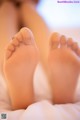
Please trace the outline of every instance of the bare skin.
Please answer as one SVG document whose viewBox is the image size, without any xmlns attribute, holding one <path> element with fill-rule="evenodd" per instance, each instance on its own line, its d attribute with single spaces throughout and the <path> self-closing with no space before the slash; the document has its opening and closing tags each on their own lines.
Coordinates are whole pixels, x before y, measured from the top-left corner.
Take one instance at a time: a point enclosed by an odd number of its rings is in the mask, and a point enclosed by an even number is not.
<svg viewBox="0 0 80 120">
<path fill-rule="evenodd" d="M 79 59 L 80 55 L 80 50 L 76 42 L 72 42 L 74 41 L 70 38 L 69 37 L 68 42 L 65 36 L 61 36 L 57 33 L 53 33 L 51 37 L 50 46 L 50 51 L 48 59 L 49 76 L 50 78 L 49 80 L 51 88 L 53 98 L 53 102 L 56 104 L 59 104 L 70 103 L 74 102 L 74 97 L 76 88 L 79 75 L 80 71 L 80 63 Z"/>
<path fill-rule="evenodd" d="M 27 2 L 28 1 L 24 2 L 21 4 L 21 6 L 19 10 L 20 18 L 22 22 L 23 25 L 31 29 L 31 31 L 32 31 L 36 41 L 37 45 L 39 49 L 40 55 L 40 60 L 43 67 L 45 71 L 47 77 L 47 70 L 46 72 L 47 68 L 46 70 L 47 64 L 47 60 L 49 49 L 49 39 L 50 31 L 42 17 L 39 15 L 36 9 L 36 5 L 32 2 L 31 1 Z M 26 12 L 26 16 L 25 14 Z"/>
<path fill-rule="evenodd" d="M 20 19 L 19 18 L 19 14 L 17 14 L 17 10 L 13 3 L 9 1 L 10 2 L 6 2 L 6 0 L 0 7 L 0 17 L 1 15 L 0 19 L 1 17 L 0 22 L 0 34 L 1 32 L 0 37 L 1 42 L 0 47 L 0 69 L 3 74 L 3 69 L 2 71 L 3 65 L 4 51 L 5 47 L 10 41 L 14 35 L 18 32 L 19 28 Z M 29 2 L 30 9 L 25 9 L 26 8 L 26 4 L 25 7 L 23 2 L 21 7 L 22 9 L 24 8 L 24 10 L 21 10 L 25 13 L 26 10 L 26 13 L 28 16 L 26 17 L 22 17 L 22 19 L 24 18 L 25 23 L 24 23 L 27 27 L 27 25 L 30 26 L 33 31 L 33 32 L 35 36 L 36 41 L 39 48 L 41 55 L 40 53 L 41 57 L 41 61 L 45 61 L 41 63 L 44 63 L 42 64 L 46 63 L 46 59 L 45 55 L 47 55 L 47 50 L 48 46 L 47 48 L 46 45 L 44 45 L 46 42 L 46 39 L 48 39 L 48 34 L 49 32 L 47 27 L 43 19 L 40 17 L 35 8 L 35 4 Z M 34 16 L 34 20 L 33 20 L 35 23 L 35 19 L 37 20 L 36 25 L 37 23 L 36 27 L 32 21 L 30 16 L 34 15 L 32 16 Z M 40 30 L 40 34 L 38 31 L 38 34 L 36 34 L 36 33 L 38 29 L 40 27 L 42 26 L 42 28 L 44 29 Z M 34 6 L 34 12 L 31 11 L 33 11 L 32 7 Z M 28 14 L 27 13 L 30 13 L 30 15 Z M 44 46 L 45 46 L 45 50 L 44 47 Z M 27 11 L 29 10 L 29 12 Z M 38 24 L 39 26 L 38 28 Z"/>
<path fill-rule="evenodd" d="M 52 92 L 53 99 L 54 103 L 64 103 L 73 102 L 74 93 L 76 88 L 77 80 L 79 73 L 79 57 L 78 57 L 80 54 L 78 46 L 73 42 L 71 38 L 66 43 L 66 39 L 65 37 L 61 37 L 61 39 L 59 35 L 51 35 L 53 36 L 51 39 L 51 49 L 49 55 L 49 64 L 48 62 L 49 70 L 50 74 L 49 75 L 50 79 L 49 80 Z M 34 71 L 31 66 L 31 70 L 30 69 L 29 72 L 27 68 L 30 68 L 28 62 L 26 63 L 26 70 L 24 66 L 23 70 L 24 69 L 22 72 L 22 66 L 19 65 L 23 63 L 25 56 L 24 58 L 25 51 L 24 54 L 21 54 L 22 50 L 24 51 L 23 43 L 18 43 L 18 42 L 15 37 L 13 40 L 13 45 L 11 41 L 11 43 L 9 43 L 5 57 L 5 62 L 4 66 L 5 76 L 7 79 L 7 81 L 9 89 L 13 107 L 13 109 L 25 108 L 30 104 L 34 102 L 33 83 L 33 72 L 30 71 L 33 71 Z M 23 24 L 29 27 L 32 31 L 34 35 L 38 46 L 40 51 L 41 56 L 41 60 L 43 65 L 46 71 L 47 62 L 48 50 L 48 41 L 49 31 L 46 25 L 43 20 L 37 13 L 33 4 L 29 3 L 30 4 L 25 4 L 26 2 L 22 4 L 20 9 L 21 14 L 20 14 Z M 13 3 L 4 3 L 3 6 L 5 7 L 1 7 L 1 20 L 0 18 L 1 27 L 0 31 L 1 31 L 0 37 L 2 41 L 1 42 L 0 49 L 1 47 L 2 52 L 0 52 L 1 57 L 0 61 L 3 57 L 3 54 L 5 45 L 9 42 L 8 40 L 17 32 L 18 28 L 18 23 L 17 14 L 16 10 L 12 4 Z M 17 73 L 15 70 L 15 62 L 18 63 L 17 66 L 20 67 L 18 77 L 16 74 Z M 37 64 L 37 62 L 35 62 L 31 61 L 35 70 L 36 65 L 33 64 L 33 63 Z M 27 76 L 25 75 L 28 81 L 25 80 L 24 74 L 26 74 L 27 73 L 28 74 Z M 55 75 L 55 70 L 57 69 L 59 75 L 56 74 Z M 31 58 L 33 54 L 34 55 L 30 48 L 31 54 Z M 21 79 L 20 75 L 23 76 L 24 80 L 22 79 Z M 23 81 L 26 81 L 25 84 L 25 88 L 24 86 Z M 24 40 L 19 38 L 20 42 Z M 60 49 L 58 49 L 58 45 L 60 45 Z M 28 53 L 28 45 L 26 48 Z M 36 26 L 35 24 L 35 20 L 37 21 Z M 17 95 L 19 94 L 20 92 L 22 96 Z M 25 10 L 27 15 L 26 17 L 25 15 Z M 25 73 L 25 72 L 23 74 L 23 71 L 28 71 Z M 18 81 L 18 83 L 16 86 L 16 81 Z M 16 55 L 18 54 L 21 56 L 20 57 Z M 4 13 L 4 17 L 2 17 L 3 13 Z M 33 19 L 31 19 L 31 16 L 33 16 Z M 15 35 L 17 36 L 21 35 L 19 34 Z M 12 23 L 9 22 L 11 19 Z M 7 12 L 5 14 L 4 10 L 5 11 Z M 26 96 L 26 98 L 25 99 L 23 98 Z M 28 58 L 27 56 L 26 60 L 27 62 L 27 58 Z M 12 64 L 12 68 L 10 67 Z M 68 78 L 67 80 L 64 78 Z M 26 85 L 28 86 L 26 89 Z M 21 92 L 21 88 L 22 86 L 22 90 Z M 25 94 L 25 90 L 27 91 Z M 4 30 L 1 29 L 4 28 Z M 13 57 L 14 55 L 15 57 L 15 58 Z M 36 57 L 35 57 L 36 59 L 38 58 Z M 30 77 L 29 74 L 30 74 L 31 74 Z M 24 100 L 27 99 L 27 100 L 28 101 Z M 4 6 L 7 5 L 6 7 Z M 7 22 L 8 20 L 8 23 L 5 22 Z M 10 24 L 10 29 L 9 27 Z M 41 28 L 43 29 L 38 29 Z M 33 60 L 36 61 L 38 60 Z M 10 61 L 12 62 L 7 62 Z M 26 82 L 28 83 L 27 85 Z M 5 37 L 4 35 L 5 33 Z M 75 66 L 74 64 L 75 62 Z M 30 88 L 29 86 L 30 84 Z M 64 85 L 64 89 L 63 87 Z M 67 90 L 68 88 L 68 92 Z"/>
<path fill-rule="evenodd" d="M 3 58 L 4 52 L 5 47 L 11 39 L 18 31 L 18 23 L 19 25 L 18 18 L 17 9 L 15 7 L 11 2 L 3 2 L 5 3 L 1 5 L 0 8 L 0 71 L 3 71 L 1 70 L 2 68 L 3 60 L 4 56 Z"/>
<path fill-rule="evenodd" d="M 29 29 L 23 28 L 20 32 L 16 34 L 11 43 L 10 42 L 6 51 L 4 65 L 4 73 L 6 78 L 12 102 L 13 109 L 15 109 L 26 108 L 26 107 L 34 102 L 35 102 L 34 97 L 33 80 L 33 76 L 36 66 L 38 62 L 38 53 L 36 45 L 34 40 L 33 39 L 31 31 Z M 74 102 L 74 96 L 78 78 L 80 70 L 79 63 L 80 50 L 77 44 L 78 43 L 73 42 L 71 38 L 68 39 L 68 41 L 66 41 L 66 37 L 65 36 L 61 36 L 57 33 L 53 33 L 50 42 L 50 51 L 48 59 L 48 63 L 49 79 L 50 77 L 49 81 L 52 93 L 53 99 L 52 101 L 56 104 L 59 104 L 70 103 Z M 19 94 L 20 92 L 20 96 Z"/>
<path fill-rule="evenodd" d="M 12 41 L 10 42 L 8 46 L 5 54 L 4 67 L 4 71 L 5 77 L 7 80 L 7 82 L 11 99 L 12 103 L 13 110 L 14 109 L 18 109 L 22 108 L 25 109 L 26 107 L 34 102 L 34 98 L 33 81 L 33 77 L 36 66 L 38 62 L 38 50 L 35 43 L 33 36 L 30 30 L 26 28 L 22 28 L 14 37 Z"/>
</svg>

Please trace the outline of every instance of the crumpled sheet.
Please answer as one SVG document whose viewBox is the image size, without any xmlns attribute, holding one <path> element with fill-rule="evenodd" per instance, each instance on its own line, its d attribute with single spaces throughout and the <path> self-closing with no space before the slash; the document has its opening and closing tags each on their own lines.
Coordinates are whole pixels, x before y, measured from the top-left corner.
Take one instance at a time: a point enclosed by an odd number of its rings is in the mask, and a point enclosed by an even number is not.
<svg viewBox="0 0 80 120">
<path fill-rule="evenodd" d="M 59 105 L 55 104 L 57 105 L 52 105 L 50 101 L 46 100 L 42 100 L 29 106 L 24 110 L 25 109 L 17 110 L 13 111 L 11 107 L 10 101 L 7 89 L 5 83 L 4 85 L 4 81 L 2 77 L 0 75 L 0 118 L 2 114 L 6 114 L 7 119 L 4 120 L 80 120 L 80 101 L 79 101 L 74 104 L 67 104 L 61 105 L 61 104 Z M 1 117 L 0 119 L 1 120 Z"/>
<path fill-rule="evenodd" d="M 43 100 L 45 101 L 42 101 L 35 103 L 31 105 L 27 108 L 25 109 L 27 110 L 21 110 L 23 109 L 14 111 L 7 110 L 9 111 L 5 110 L 1 110 L 0 108 L 0 113 L 5 113 L 7 116 L 7 120 L 80 120 L 80 102 L 76 103 L 77 104 L 73 104 L 57 105 L 52 105 L 49 101 Z"/>
</svg>

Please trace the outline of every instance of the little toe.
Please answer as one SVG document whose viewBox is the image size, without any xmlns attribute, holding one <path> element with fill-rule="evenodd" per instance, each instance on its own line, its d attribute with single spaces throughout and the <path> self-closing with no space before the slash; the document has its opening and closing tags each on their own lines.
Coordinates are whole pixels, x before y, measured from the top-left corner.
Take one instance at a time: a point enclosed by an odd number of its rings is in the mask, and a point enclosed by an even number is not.
<svg viewBox="0 0 80 120">
<path fill-rule="evenodd" d="M 9 50 L 14 51 L 15 49 L 16 48 L 12 45 L 14 44 L 10 44 L 7 48 Z"/>
<path fill-rule="evenodd" d="M 74 50 L 76 52 L 78 49 L 79 48 L 77 42 L 74 42 L 72 46 L 72 50 Z"/>
<path fill-rule="evenodd" d="M 61 47 L 65 47 L 67 45 L 66 42 L 67 44 L 66 38 L 63 34 L 60 38 L 60 43 Z"/>
<path fill-rule="evenodd" d="M 8 59 L 9 59 L 12 53 L 12 51 L 7 49 L 6 52 L 5 58 Z"/>
<path fill-rule="evenodd" d="M 70 49 L 71 48 L 73 44 L 73 39 L 72 38 L 68 38 L 67 45 Z"/>
<path fill-rule="evenodd" d="M 35 42 L 34 39 L 32 32 L 27 28 L 25 27 L 20 30 L 20 34 L 22 35 L 22 39 L 23 41 L 22 42 L 26 45 L 30 45 L 34 43 Z"/>
<path fill-rule="evenodd" d="M 60 36 L 59 34 L 55 32 L 56 33 L 53 33 L 50 39 L 50 45 L 51 49 L 55 49 L 58 48 L 59 44 Z"/>
<path fill-rule="evenodd" d="M 80 58 L 80 49 L 79 47 L 76 51 L 77 54 Z"/>
</svg>

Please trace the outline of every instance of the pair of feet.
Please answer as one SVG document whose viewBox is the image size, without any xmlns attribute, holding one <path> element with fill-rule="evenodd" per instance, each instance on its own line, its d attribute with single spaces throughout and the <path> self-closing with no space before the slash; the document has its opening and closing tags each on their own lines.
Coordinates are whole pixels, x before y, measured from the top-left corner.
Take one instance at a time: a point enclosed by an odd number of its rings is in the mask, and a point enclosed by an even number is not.
<svg viewBox="0 0 80 120">
<path fill-rule="evenodd" d="M 11 99 L 13 108 L 15 109 L 24 108 L 29 105 L 36 101 L 34 99 L 33 79 L 34 73 L 39 60 L 39 55 L 38 51 L 32 32 L 27 28 L 22 28 L 14 37 L 10 43 L 9 44 L 6 50 L 4 60 L 4 73 L 7 83 L 8 86 Z M 49 82 L 53 98 L 54 103 L 64 103 L 73 102 L 74 100 L 74 96 L 78 78 L 79 74 L 80 67 L 79 66 L 79 62 L 80 50 L 77 44 L 78 43 L 73 42 L 72 39 L 66 40 L 65 36 L 61 36 L 57 33 L 53 33 L 51 38 L 50 41 L 50 52 L 48 58 L 48 68 Z"/>
</svg>

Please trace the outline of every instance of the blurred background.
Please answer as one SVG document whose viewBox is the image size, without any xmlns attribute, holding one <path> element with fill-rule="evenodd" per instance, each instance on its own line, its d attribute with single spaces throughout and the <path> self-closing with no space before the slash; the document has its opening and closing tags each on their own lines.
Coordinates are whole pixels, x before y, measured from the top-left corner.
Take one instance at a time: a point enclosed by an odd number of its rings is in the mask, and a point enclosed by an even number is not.
<svg viewBox="0 0 80 120">
<path fill-rule="evenodd" d="M 58 0 L 41 0 L 38 5 L 37 8 L 38 11 L 41 16 L 43 17 L 47 24 L 53 32 L 54 31 L 55 31 L 68 36 L 68 37 L 72 37 L 74 40 L 79 42 L 79 46 L 80 44 L 80 3 L 58 3 Z M 79 2 L 80 2 L 80 0 L 74 0 Z M 65 0 L 68 1 L 70 0 Z M 61 1 L 63 0 L 59 0 Z"/>
</svg>

